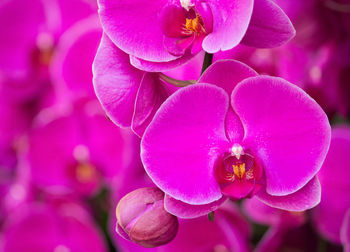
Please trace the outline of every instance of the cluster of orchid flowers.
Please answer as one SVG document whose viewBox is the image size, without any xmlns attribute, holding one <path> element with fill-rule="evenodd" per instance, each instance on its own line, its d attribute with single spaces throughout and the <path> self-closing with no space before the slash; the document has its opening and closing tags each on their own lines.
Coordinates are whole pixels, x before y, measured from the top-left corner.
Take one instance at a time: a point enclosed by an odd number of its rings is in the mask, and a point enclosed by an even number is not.
<svg viewBox="0 0 350 252">
<path fill-rule="evenodd" d="M 102 251 L 281 251 L 285 250 L 314 251 L 350 251 L 350 125 L 350 22 L 350 9 L 345 0 L 137 0 L 125 1 L 103 0 L 5 0 L 0 6 L 0 48 L 0 251 L 9 252 L 41 251 L 45 252 Z"/>
</svg>

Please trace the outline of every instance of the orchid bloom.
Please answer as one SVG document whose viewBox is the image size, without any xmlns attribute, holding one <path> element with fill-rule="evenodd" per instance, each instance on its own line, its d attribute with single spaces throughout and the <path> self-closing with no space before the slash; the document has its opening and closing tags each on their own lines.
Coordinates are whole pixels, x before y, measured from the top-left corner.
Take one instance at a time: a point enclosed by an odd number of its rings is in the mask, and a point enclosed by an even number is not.
<svg viewBox="0 0 350 252">
<path fill-rule="evenodd" d="M 56 42 L 63 32 L 78 20 L 94 13 L 96 4 L 83 0 L 35 0 L 31 1 L 21 0 L 9 0 L 3 1 L 0 5 L 0 30 L 1 34 L 7 34 L 0 40 L 0 88 L 6 91 L 7 95 L 18 103 L 22 103 L 34 100 L 51 86 L 48 73 L 48 67 L 51 62 L 52 55 L 55 49 Z"/>
<path fill-rule="evenodd" d="M 141 157 L 146 171 L 155 184 L 166 193 L 165 208 L 176 216 L 190 218 L 202 215 L 214 210 L 228 197 L 234 199 L 257 196 L 260 200 L 271 206 L 292 211 L 302 211 L 313 207 L 320 202 L 320 186 L 316 176 L 326 156 L 330 140 L 330 126 L 326 115 L 315 101 L 298 87 L 280 78 L 265 76 L 258 76 L 256 72 L 244 64 L 230 60 L 216 62 L 203 74 L 198 83 L 181 89 L 168 98 L 161 106 L 144 134 L 141 144 Z"/>
<path fill-rule="evenodd" d="M 107 248 L 104 239 L 94 223 L 87 210 L 76 203 L 68 202 L 55 204 L 47 203 L 41 203 L 31 202 L 12 212 L 7 219 L 2 239 L 3 243 L 2 251 L 7 252 L 36 251 L 52 251 L 56 252 L 71 251 L 83 251 L 106 252 Z"/>
<path fill-rule="evenodd" d="M 77 99 L 77 97 L 81 97 L 88 96 L 94 99 L 96 99 L 92 84 L 92 70 L 91 66 L 95 56 L 102 36 L 102 32 L 97 15 L 92 15 L 78 21 L 63 33 L 59 39 L 52 57 L 52 60 L 50 66 L 50 76 L 59 100 L 66 102 L 68 98 Z"/>
<path fill-rule="evenodd" d="M 161 71 L 182 65 L 199 52 L 203 50 L 209 53 L 215 53 L 221 50 L 230 50 L 241 42 L 251 46 L 269 48 L 279 46 L 283 44 L 293 37 L 295 32 L 292 24 L 284 12 L 272 0 L 211 0 L 207 1 L 197 0 L 178 0 L 174 1 L 160 0 L 150 2 L 142 0 L 130 1 L 99 0 L 99 12 L 103 29 L 115 45 L 130 56 L 131 64 L 145 71 Z"/>
<path fill-rule="evenodd" d="M 332 138 L 329 151 L 325 161 L 319 173 L 319 177 L 322 187 L 322 201 L 316 208 L 312 210 L 312 219 L 319 233 L 328 240 L 338 244 L 341 244 L 341 231 L 342 225 L 348 221 L 345 217 L 350 208 L 350 199 L 347 193 L 350 189 L 349 182 L 349 174 L 350 160 L 349 156 L 350 146 L 350 128 L 347 126 L 336 126 L 332 131 Z"/>
<path fill-rule="evenodd" d="M 124 167 L 128 165 L 131 160 L 132 153 L 130 149 L 132 141 L 132 134 L 116 127 L 107 119 L 100 109 L 97 101 L 80 104 L 76 101 L 74 111 L 62 113 L 55 107 L 43 112 L 39 116 L 35 127 L 29 134 L 29 146 L 27 156 L 30 167 L 33 180 L 35 184 L 41 188 L 49 190 L 68 192 L 76 191 L 81 195 L 91 195 L 99 189 L 103 182 L 109 182 L 122 171 Z M 46 117 L 50 114 L 56 114 L 56 118 L 52 118 Z"/>
</svg>

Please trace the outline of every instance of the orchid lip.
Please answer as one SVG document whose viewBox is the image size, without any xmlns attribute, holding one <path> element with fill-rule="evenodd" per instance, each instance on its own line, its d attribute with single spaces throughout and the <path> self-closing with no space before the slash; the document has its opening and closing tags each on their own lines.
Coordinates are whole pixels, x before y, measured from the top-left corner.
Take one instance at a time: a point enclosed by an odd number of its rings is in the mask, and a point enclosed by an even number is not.
<svg viewBox="0 0 350 252">
<path fill-rule="evenodd" d="M 246 197 L 250 197 L 254 195 L 261 187 L 260 182 L 262 175 L 262 168 L 257 161 L 255 156 L 251 154 L 249 149 L 244 149 L 240 144 L 234 143 L 229 152 L 225 152 L 219 159 L 215 168 L 215 173 L 216 179 L 219 184 L 223 194 L 233 199 L 238 199 Z"/>
<path fill-rule="evenodd" d="M 212 32 L 213 20 L 213 15 L 209 5 L 207 3 L 199 1 L 193 2 L 189 0 L 181 0 L 181 5 L 170 4 L 164 7 L 161 12 L 159 21 L 164 37 L 164 41 L 163 43 L 168 52 L 176 56 L 183 55 L 186 50 L 191 50 L 192 55 L 198 53 L 202 48 L 202 42 L 205 36 L 206 36 Z"/>
<path fill-rule="evenodd" d="M 185 10 L 184 15 L 185 19 L 181 22 L 183 22 L 183 28 L 182 32 L 183 34 L 188 36 L 192 34 L 193 32 L 196 36 L 205 35 L 206 35 L 210 33 L 212 29 L 212 21 L 213 23 L 212 13 L 210 8 L 206 3 L 202 2 L 198 2 L 196 5 L 192 4 L 187 8 L 183 7 Z"/>
</svg>

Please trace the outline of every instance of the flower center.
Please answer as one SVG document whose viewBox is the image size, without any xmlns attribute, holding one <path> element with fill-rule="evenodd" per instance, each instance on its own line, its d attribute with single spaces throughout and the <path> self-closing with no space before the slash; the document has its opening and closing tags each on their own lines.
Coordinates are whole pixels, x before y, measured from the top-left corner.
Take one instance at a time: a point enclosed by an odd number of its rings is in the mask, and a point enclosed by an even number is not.
<svg viewBox="0 0 350 252">
<path fill-rule="evenodd" d="M 244 177 L 246 169 L 245 171 L 245 163 L 243 163 L 236 165 L 232 165 L 235 176 L 239 178 L 240 179 L 242 179 Z"/>
<path fill-rule="evenodd" d="M 186 18 L 186 22 L 185 26 L 188 31 L 193 32 L 197 35 L 202 33 L 206 33 L 205 28 L 204 30 L 203 22 L 201 16 L 197 13 L 196 12 L 196 17 L 192 19 L 190 18 Z"/>
<path fill-rule="evenodd" d="M 224 194 L 234 199 L 238 199 L 253 196 L 261 187 L 259 183 L 262 176 L 262 169 L 252 154 L 248 153 L 243 150 L 242 146 L 235 144 L 232 148 L 230 152 L 224 153 L 224 155 L 218 160 L 215 171 L 215 175 L 223 193 Z"/>
<path fill-rule="evenodd" d="M 71 163 L 67 165 L 67 175 L 70 179 L 73 184 L 78 192 L 82 194 L 88 195 L 96 190 L 100 185 L 101 180 L 99 171 L 99 167 L 95 165 L 92 161 L 90 157 L 90 152 L 88 146 L 82 145 L 78 145 L 74 148 L 73 153 L 73 159 Z"/>
<path fill-rule="evenodd" d="M 82 164 L 78 164 L 76 168 L 76 176 L 77 180 L 81 183 L 86 183 L 90 182 L 96 178 L 96 168 L 92 165 L 88 163 L 80 163 Z"/>
<path fill-rule="evenodd" d="M 49 65 L 52 59 L 54 51 L 54 39 L 51 34 L 45 33 L 43 32 L 38 35 L 36 41 L 36 48 L 35 48 L 32 56 L 35 63 L 45 66 Z"/>
</svg>

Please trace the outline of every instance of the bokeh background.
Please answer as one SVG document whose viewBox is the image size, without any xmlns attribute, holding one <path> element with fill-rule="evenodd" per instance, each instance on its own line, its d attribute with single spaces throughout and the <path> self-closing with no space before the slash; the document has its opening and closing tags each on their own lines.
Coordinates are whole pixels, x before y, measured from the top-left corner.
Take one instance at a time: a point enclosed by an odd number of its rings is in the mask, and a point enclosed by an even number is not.
<svg viewBox="0 0 350 252">
<path fill-rule="evenodd" d="M 120 129 L 108 119 L 95 96 L 92 81 L 92 65 L 102 34 L 98 16 L 97 2 L 93 0 L 0 0 L 0 251 L 13 252 L 125 251 L 151 250 L 139 247 L 119 237 L 115 231 L 115 207 L 119 199 L 136 188 L 153 185 L 144 171 L 139 156 L 139 138 L 128 129 Z M 325 172 L 323 185 L 327 185 L 331 192 L 325 191 L 324 203 L 317 208 L 304 213 L 294 213 L 268 208 L 253 200 L 242 202 L 230 203 L 228 212 L 217 215 L 225 220 L 225 225 L 212 223 L 205 217 L 190 221 L 181 221 L 178 237 L 168 245 L 153 250 L 160 251 L 231 251 L 226 243 L 236 239 L 246 245 L 238 246 L 236 251 L 262 250 L 267 251 L 342 251 L 347 243 L 340 236 L 339 230 L 350 202 L 349 196 L 350 160 L 345 158 L 350 151 L 350 131 L 348 127 L 350 116 L 350 2 L 345 0 L 276 0 L 292 21 L 297 33 L 296 37 L 284 46 L 276 49 L 257 49 L 240 45 L 230 51 L 214 54 L 214 60 L 229 58 L 240 60 L 253 68 L 259 73 L 282 77 L 304 89 L 319 103 L 326 112 L 334 130 L 342 129 L 348 140 L 335 153 L 344 152 L 343 156 L 335 157 L 336 162 L 330 165 L 335 170 Z M 195 79 L 199 77 L 204 54 L 200 54 L 188 64 L 165 74 L 181 79 L 187 78 Z"/>
</svg>

